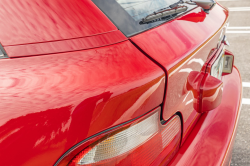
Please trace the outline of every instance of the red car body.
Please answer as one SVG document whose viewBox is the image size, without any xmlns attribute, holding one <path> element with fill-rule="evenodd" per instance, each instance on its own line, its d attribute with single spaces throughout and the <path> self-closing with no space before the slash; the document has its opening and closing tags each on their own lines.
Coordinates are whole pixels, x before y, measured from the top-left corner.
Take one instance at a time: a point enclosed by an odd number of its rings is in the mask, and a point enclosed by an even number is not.
<svg viewBox="0 0 250 166">
<path fill-rule="evenodd" d="M 0 41 L 9 58 L 0 59 L 0 165 L 67 165 L 73 158 L 65 158 L 71 151 L 73 147 L 79 147 L 82 151 L 88 144 L 88 140 L 115 129 L 124 124 L 146 116 L 151 110 L 160 109 L 162 120 L 167 122 L 173 115 L 178 115 L 182 122 L 180 143 L 170 162 L 168 152 L 164 151 L 155 157 L 151 165 L 229 165 L 240 110 L 242 89 L 239 71 L 234 67 L 232 73 L 222 77 L 223 91 L 221 102 L 217 108 L 205 113 L 198 113 L 193 107 L 194 97 L 190 91 L 183 90 L 186 85 L 186 81 L 191 71 L 201 71 L 214 48 L 220 45 L 219 37 L 224 34 L 229 15 L 228 10 L 217 4 L 207 15 L 199 6 L 192 10 L 170 21 L 131 37 L 126 37 L 91 0 L 60 1 L 56 0 L 47 1 L 43 0 L 1 0 L 2 7 L 0 16 L 2 24 L 0 28 Z"/>
</svg>

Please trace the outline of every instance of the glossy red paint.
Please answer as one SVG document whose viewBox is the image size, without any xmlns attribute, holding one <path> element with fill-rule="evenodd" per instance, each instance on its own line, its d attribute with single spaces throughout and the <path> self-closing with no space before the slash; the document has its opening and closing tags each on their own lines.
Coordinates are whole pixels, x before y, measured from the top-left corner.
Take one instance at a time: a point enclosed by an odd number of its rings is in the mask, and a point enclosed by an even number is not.
<svg viewBox="0 0 250 166">
<path fill-rule="evenodd" d="M 201 11 L 197 13 L 195 12 L 189 13 L 177 19 L 180 20 L 181 20 L 193 22 L 195 23 L 204 22 L 205 19 L 207 14 L 201 10 Z"/>
<path fill-rule="evenodd" d="M 168 120 L 177 113 L 183 120 L 182 140 L 179 144 L 179 136 L 175 138 L 178 143 L 169 145 L 161 154 L 155 153 L 153 157 L 157 158 L 151 165 L 167 164 L 181 145 L 181 149 L 171 165 L 197 165 L 205 165 L 228 164 L 230 151 L 235 131 L 240 99 L 241 99 L 240 86 L 240 76 L 236 69 L 229 75 L 223 77 L 224 87 L 222 102 L 220 106 L 209 113 L 199 114 L 192 108 L 195 101 L 193 93 L 185 87 L 189 75 L 193 72 L 199 72 L 206 68 L 213 52 L 217 51 L 218 39 L 225 34 L 224 28 L 228 18 L 228 11 L 217 4 L 208 15 L 199 7 L 176 19 L 130 38 L 132 44 L 90 0 L 77 0 L 73 1 L 59 0 L 42 0 L 24 1 L 5 0 L 1 3 L 5 5 L 0 17 L 5 23 L 0 32 L 0 41 L 11 58 L 7 59 L 1 59 L 0 82 L 0 160 L 2 165 L 52 165 L 71 148 L 80 142 L 88 141 L 104 131 L 111 130 L 120 125 L 140 117 L 144 119 L 149 111 L 163 104 L 163 119 Z M 218 105 L 213 98 L 209 98 L 208 104 Z M 203 91 L 206 92 L 207 83 L 212 81 L 204 81 Z M 218 94 L 216 88 L 212 88 L 212 94 Z M 202 94 L 206 97 L 211 97 L 211 92 Z M 144 153 L 141 149 L 137 149 L 140 155 Z M 145 146 L 151 145 L 155 142 L 148 142 Z M 140 49 L 147 54 L 145 55 L 136 48 Z M 204 109 L 212 110 L 206 105 Z M 154 64 L 150 59 L 154 60 L 158 65 Z M 76 154 L 71 153 L 70 159 Z M 166 99 L 162 100 L 165 92 Z M 207 80 L 212 78 L 206 76 Z M 217 156 L 212 154 L 222 154 Z"/>
<path fill-rule="evenodd" d="M 217 5 L 207 14 L 199 7 L 191 11 L 187 14 L 153 29 L 133 37 L 131 39 L 134 43 L 144 51 L 153 59 L 158 62 L 168 75 L 166 97 L 163 108 L 163 119 L 166 120 L 177 112 L 181 112 L 183 119 L 183 142 L 192 128 L 193 124 L 198 116 L 193 107 L 194 98 L 191 92 L 185 90 L 186 83 L 188 76 L 191 71 L 196 71 L 200 72 L 205 63 L 210 55 L 212 49 L 217 47 L 219 38 L 224 35 L 224 26 L 228 18 L 228 11 Z"/>
<path fill-rule="evenodd" d="M 14 58 L 12 57 L 33 56 L 38 55 L 51 54 L 65 52 L 69 52 L 88 49 L 100 47 L 109 45 L 121 42 L 127 40 L 127 39 L 120 31 L 116 30 L 115 31 L 104 33 L 103 34 L 86 37 L 74 39 L 65 40 L 49 42 L 41 43 L 28 44 L 24 45 L 8 46 L 4 47 L 5 51 L 6 51 L 9 57 Z"/>
<path fill-rule="evenodd" d="M 237 123 L 239 118 L 241 103 L 241 99 L 242 91 L 240 74 L 235 67 L 231 75 L 223 76 L 223 84 L 224 84 L 222 101 L 220 106 L 214 110 L 206 113 L 202 114 L 199 120 L 188 138 L 183 145 L 174 159 L 172 160 L 170 165 L 176 166 L 191 165 L 189 166 L 204 165 L 229 165 L 233 143 L 236 133 Z M 164 165 L 164 163 L 161 164 Z"/>
<path fill-rule="evenodd" d="M 163 70 L 153 63 L 132 45 L 128 40 L 121 43 L 100 48 L 64 53 L 49 55 L 9 59 L 1 59 L 0 64 L 1 68 L 0 73 L 0 96 L 1 100 L 0 107 L 0 155 L 1 165 L 25 165 L 27 166 L 52 165 L 68 150 L 76 144 L 100 132 L 145 114 L 160 105 L 163 101 L 163 97 L 165 85 L 165 76 Z"/>
<path fill-rule="evenodd" d="M 191 71 L 189 75 L 188 76 L 186 84 L 186 91 L 191 91 L 193 96 L 193 106 L 196 111 L 200 113 L 201 113 L 200 110 L 201 112 L 199 105 L 200 107 L 201 96 L 202 98 L 201 93 L 201 83 L 204 78 L 205 73 L 196 71 Z"/>
<path fill-rule="evenodd" d="M 153 58 L 168 70 L 173 69 L 173 67 L 179 66 L 179 63 L 184 59 L 189 56 L 189 57 L 198 49 L 202 46 L 202 44 L 208 40 L 218 32 L 223 26 L 227 19 L 228 15 L 228 11 L 217 5 L 210 11 L 210 14 L 203 14 L 204 21 L 197 23 L 191 14 L 199 13 L 204 12 L 201 8 L 197 8 L 191 11 L 185 15 L 172 21 L 167 23 L 148 31 L 130 38 L 134 42 L 141 48 L 149 55 L 153 56 Z M 217 43 L 219 37 L 216 36 L 216 43 Z M 190 18 L 186 17 L 190 14 Z M 209 51 L 213 48 L 213 47 L 210 47 Z M 145 40 L 150 38 L 152 40 Z M 160 47 L 162 49 L 156 49 Z M 213 42 L 214 47 L 216 46 Z M 208 52 L 205 56 L 207 56 Z"/>
<path fill-rule="evenodd" d="M 15 45 L 22 44 L 44 42 L 49 41 L 53 41 L 76 38 L 84 37 L 109 32 L 117 29 L 113 24 L 95 5 L 91 0 L 72 0 L 74 1 L 63 0 L 1 0 L 1 10 L 0 19 L 2 24 L 0 34 L 0 41 L 3 46 Z"/>
<path fill-rule="evenodd" d="M 192 91 L 192 93 L 194 97 L 193 105 L 195 110 L 199 113 L 210 111 L 214 109 L 220 105 L 222 96 L 222 85 L 223 85 L 222 81 L 214 77 L 213 77 L 208 73 L 199 72 L 195 71 L 192 71 L 189 75 L 187 79 L 187 89 L 188 91 Z"/>
<path fill-rule="evenodd" d="M 198 112 L 201 113 L 213 110 L 221 104 L 222 97 L 222 93 L 223 83 L 222 81 L 214 77 L 207 73 L 206 73 L 201 83 L 200 92 L 201 97 L 200 100 Z"/>
</svg>

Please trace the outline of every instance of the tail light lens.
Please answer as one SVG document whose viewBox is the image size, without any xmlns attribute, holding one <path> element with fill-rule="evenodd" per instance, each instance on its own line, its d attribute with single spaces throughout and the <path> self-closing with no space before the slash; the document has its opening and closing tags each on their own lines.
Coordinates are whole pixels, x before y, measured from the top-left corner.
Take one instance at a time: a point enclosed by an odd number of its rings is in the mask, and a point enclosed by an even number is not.
<svg viewBox="0 0 250 166">
<path fill-rule="evenodd" d="M 159 130 L 157 123 L 158 119 L 158 112 L 144 120 L 136 124 L 132 125 L 126 129 L 120 132 L 109 137 L 93 146 L 90 151 L 89 151 L 78 161 L 76 160 L 73 165 L 85 165 L 97 163 L 101 161 L 109 160 L 111 159 L 113 160 L 118 156 L 125 154 L 130 151 L 138 147 L 143 144 L 147 141 L 149 140 L 157 134 Z"/>
<path fill-rule="evenodd" d="M 87 166 L 108 165 L 106 166 L 117 165 L 123 166 L 132 165 L 149 165 L 156 162 L 154 162 L 157 158 L 159 162 L 168 156 L 169 160 L 171 159 L 173 155 L 179 147 L 180 142 L 181 138 L 181 121 L 178 115 L 172 117 L 166 124 L 162 125 L 160 122 L 160 107 L 145 116 L 136 121 L 126 125 L 116 130 L 97 137 L 93 140 L 86 144 L 90 144 L 82 150 L 70 161 L 69 166 Z M 68 161 L 62 161 L 60 165 L 65 165 Z"/>
</svg>

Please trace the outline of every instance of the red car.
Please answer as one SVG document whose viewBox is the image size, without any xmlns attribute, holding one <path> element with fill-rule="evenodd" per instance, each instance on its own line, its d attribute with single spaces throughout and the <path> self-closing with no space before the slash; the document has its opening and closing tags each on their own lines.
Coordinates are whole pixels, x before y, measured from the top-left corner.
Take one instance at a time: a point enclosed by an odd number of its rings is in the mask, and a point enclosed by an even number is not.
<svg viewBox="0 0 250 166">
<path fill-rule="evenodd" d="M 176 0 L 70 0 L 1 0 L 0 19 L 2 23 L 0 27 L 0 127 L 0 165 L 7 166 L 14 166 L 21 165 L 30 166 L 117 165 L 121 166 L 138 165 L 178 165 L 182 166 L 213 165 L 229 165 L 240 111 L 242 90 L 241 85 L 241 78 L 238 70 L 234 65 L 234 55 L 224 48 L 228 45 L 225 34 L 228 23 L 229 13 L 227 9 L 212 0 L 195 0 L 187 2 Z"/>
</svg>

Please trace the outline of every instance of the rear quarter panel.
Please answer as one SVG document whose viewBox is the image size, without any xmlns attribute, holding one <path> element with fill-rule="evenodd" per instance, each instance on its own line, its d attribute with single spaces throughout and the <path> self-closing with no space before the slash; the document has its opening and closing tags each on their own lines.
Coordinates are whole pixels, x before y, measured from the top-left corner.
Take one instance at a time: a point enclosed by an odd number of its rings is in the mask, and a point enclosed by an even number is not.
<svg viewBox="0 0 250 166">
<path fill-rule="evenodd" d="M 16 165 L 37 166 L 52 165 L 68 150 L 73 146 L 89 137 L 107 129 L 145 114 L 160 105 L 163 101 L 163 97 L 165 85 L 165 75 L 162 69 L 153 63 L 133 46 L 128 40 L 120 43 L 100 48 L 65 53 L 10 59 L 1 59 L 0 64 L 1 68 L 0 73 L 0 155 L 1 165 Z"/>
<path fill-rule="evenodd" d="M 231 154 L 236 134 L 236 131 L 240 113 L 241 106 L 242 90 L 240 73 L 236 67 L 234 67 L 233 72 L 229 75 L 223 76 L 223 92 L 222 101 L 219 107 L 218 107 L 212 111 L 202 114 L 199 120 L 188 138 L 185 143 L 170 164 L 172 166 L 195 166 L 199 165 L 214 166 L 221 165 L 226 166 L 230 165 Z M 161 164 L 164 165 L 164 163 Z"/>
</svg>

